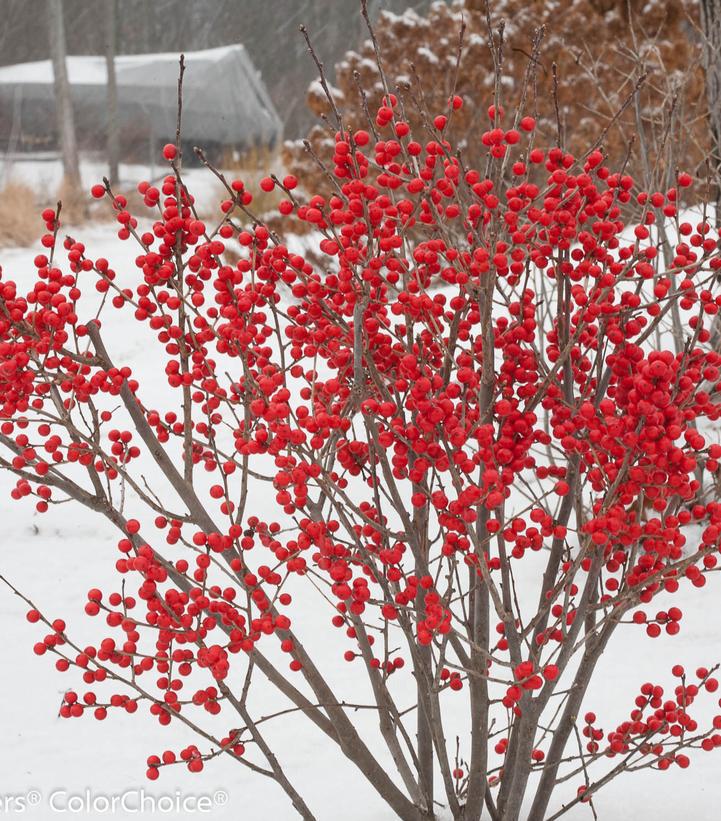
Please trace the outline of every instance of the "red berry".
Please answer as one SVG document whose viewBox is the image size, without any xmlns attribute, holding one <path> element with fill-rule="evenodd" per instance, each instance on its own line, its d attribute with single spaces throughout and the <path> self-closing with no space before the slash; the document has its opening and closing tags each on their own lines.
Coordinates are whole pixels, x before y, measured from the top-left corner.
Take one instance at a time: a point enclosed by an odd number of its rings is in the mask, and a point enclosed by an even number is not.
<svg viewBox="0 0 721 821">
<path fill-rule="evenodd" d="M 530 116 L 524 116 L 520 121 L 520 126 L 524 131 L 529 132 L 534 130 L 536 125 L 535 117 Z"/>
<path fill-rule="evenodd" d="M 557 678 L 559 674 L 559 670 L 556 664 L 550 664 L 546 665 L 543 671 L 543 675 L 546 680 L 553 681 Z"/>
</svg>

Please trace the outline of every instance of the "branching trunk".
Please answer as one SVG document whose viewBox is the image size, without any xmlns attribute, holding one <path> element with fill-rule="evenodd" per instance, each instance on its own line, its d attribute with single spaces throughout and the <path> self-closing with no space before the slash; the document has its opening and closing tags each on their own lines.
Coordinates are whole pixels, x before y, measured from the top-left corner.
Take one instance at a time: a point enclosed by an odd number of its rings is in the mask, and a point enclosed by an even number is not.
<svg viewBox="0 0 721 821">
<path fill-rule="evenodd" d="M 434 758 L 433 749 L 433 735 L 431 727 L 432 718 L 423 707 L 422 689 L 427 685 L 424 679 L 417 675 L 416 682 L 418 702 L 417 719 L 417 754 L 419 765 L 419 778 L 421 788 L 427 807 L 432 810 L 433 803 Z M 421 553 L 416 564 L 416 575 L 420 578 L 428 571 L 428 517 L 423 511 L 415 511 L 413 526 Z M 421 646 L 418 650 L 418 656 L 429 680 L 433 678 L 432 649 L 428 646 Z M 419 621 L 426 618 L 423 588 L 419 588 L 416 598 L 416 616 Z M 413 488 L 418 492 L 420 486 Z"/>
</svg>

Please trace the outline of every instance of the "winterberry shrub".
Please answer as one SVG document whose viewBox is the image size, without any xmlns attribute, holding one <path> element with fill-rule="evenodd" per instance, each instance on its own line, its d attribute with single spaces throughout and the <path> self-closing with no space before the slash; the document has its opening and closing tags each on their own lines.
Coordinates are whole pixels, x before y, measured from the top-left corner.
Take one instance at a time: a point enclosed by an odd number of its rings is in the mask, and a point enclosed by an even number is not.
<svg viewBox="0 0 721 821">
<path fill-rule="evenodd" d="M 721 551 L 721 508 L 714 490 L 721 457 L 718 430 L 721 357 L 710 343 L 719 305 L 719 241 L 701 212 L 681 209 L 681 193 L 693 183 L 684 172 L 665 190 L 642 192 L 627 173 L 612 171 L 599 147 L 580 155 L 534 147 L 534 117 L 493 104 L 477 137 L 483 161 L 473 167 L 445 136 L 465 101 L 455 94 L 414 132 L 390 92 L 372 115 L 373 129 L 347 130 L 340 112 L 331 167 L 332 195 L 303 195 L 295 177 L 267 177 L 259 187 L 281 190 L 280 217 L 309 223 L 320 263 L 312 266 L 294 236 L 278 233 L 253 216 L 253 190 L 213 169 L 228 191 L 213 223 L 200 220 L 182 174 L 180 146 L 165 146 L 168 173 L 160 184 L 139 183 L 145 211 L 131 215 L 126 198 L 100 183 L 91 190 L 115 209 L 119 240 L 137 244 L 135 269 L 118 271 L 83 243 L 60 235 L 59 214 L 50 209 L 32 287 L 24 293 L 5 275 L 0 282 L 0 467 L 15 476 L 14 499 L 33 500 L 39 513 L 70 499 L 118 528 L 117 585 L 87 590 L 86 614 L 98 621 L 96 642 L 82 647 L 49 603 L 26 600 L 39 631 L 35 651 L 73 679 L 60 711 L 67 718 L 137 712 L 169 727 L 167 749 L 148 751 L 148 779 L 175 765 L 197 773 L 220 754 L 276 781 L 304 819 L 315 816 L 282 764 L 291 751 L 270 748 L 267 723 L 301 720 L 342 753 L 401 819 L 431 819 L 440 803 L 455 819 L 555 819 L 626 770 L 686 768 L 695 753 L 721 746 L 721 708 L 711 720 L 694 717 L 699 699 L 718 700 L 715 667 L 685 672 L 680 658 L 667 675 L 644 668 L 641 654 L 626 661 L 639 678 L 623 715 L 599 715 L 586 695 L 604 649 L 617 638 L 683 634 L 682 599 L 705 585 Z M 131 333 L 147 341 L 147 351 L 135 368 L 117 358 L 117 339 Z M 281 708 L 260 721 L 251 698 L 258 689 L 277 693 Z M 198 734 L 190 747 L 174 742 L 174 726 Z M 661 225 L 673 244 L 666 266 L 658 244 Z M 560 806 L 556 787 L 567 782 L 578 792 Z M 631 204 L 643 215 L 635 225 L 623 219 Z M 239 261 L 226 265 L 224 253 L 232 244 Z M 353 709 L 357 691 L 371 711 Z"/>
</svg>

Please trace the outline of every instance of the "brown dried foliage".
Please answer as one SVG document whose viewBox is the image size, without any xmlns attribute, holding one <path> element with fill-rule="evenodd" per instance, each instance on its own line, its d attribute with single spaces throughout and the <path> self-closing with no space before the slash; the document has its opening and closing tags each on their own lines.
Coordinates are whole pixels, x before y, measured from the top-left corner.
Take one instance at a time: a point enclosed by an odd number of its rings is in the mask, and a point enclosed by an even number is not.
<svg viewBox="0 0 721 821">
<path fill-rule="evenodd" d="M 10 247 L 30 245 L 37 238 L 41 224 L 37 216 L 38 207 L 37 198 L 33 189 L 24 183 L 11 180 L 3 186 L 0 192 L 0 247 Z"/>
<path fill-rule="evenodd" d="M 544 34 L 534 79 L 529 84 L 523 113 L 538 117 L 536 144 L 542 147 L 559 144 L 572 152 L 582 152 L 603 135 L 603 146 L 615 162 L 623 162 L 630 150 L 629 170 L 650 185 L 663 183 L 665 174 L 672 174 L 680 156 L 686 168 L 702 167 L 708 152 L 709 140 L 696 8 L 694 0 L 643 0 L 499 0 L 490 3 L 492 28 L 497 44 L 499 25 L 503 25 L 500 97 L 505 112 L 517 111 L 532 52 L 534 33 L 543 27 Z M 450 126 L 453 139 L 466 140 L 466 151 L 471 157 L 485 128 L 496 82 L 485 0 L 455 0 L 451 3 L 434 2 L 427 15 L 383 13 L 375 30 L 390 88 L 404 98 L 422 96 L 431 113 L 446 113 L 451 92 L 464 96 L 464 109 L 454 113 Z M 367 94 L 369 111 L 375 111 L 384 92 L 370 39 L 358 52 L 349 52 L 336 69 L 332 92 L 347 129 L 370 128 L 358 87 Z M 319 159 L 330 161 L 336 122 L 319 82 L 309 88 L 308 105 L 328 122 L 313 128 L 308 138 Z M 289 168 L 303 180 L 322 185 L 323 174 L 300 142 L 286 144 L 285 159 Z M 424 124 L 416 122 L 420 106 L 406 106 L 413 129 Z M 465 23 L 462 52 L 457 71 L 461 22 Z M 554 63 L 560 91 L 554 100 Z M 646 77 L 634 95 L 640 76 Z M 632 133 L 637 135 L 633 148 L 630 143 Z"/>
</svg>

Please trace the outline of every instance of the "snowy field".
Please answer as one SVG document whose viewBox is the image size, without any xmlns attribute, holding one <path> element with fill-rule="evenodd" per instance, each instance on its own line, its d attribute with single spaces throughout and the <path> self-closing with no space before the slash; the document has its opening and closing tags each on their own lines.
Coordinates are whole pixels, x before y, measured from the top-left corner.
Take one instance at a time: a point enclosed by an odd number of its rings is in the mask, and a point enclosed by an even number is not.
<svg viewBox="0 0 721 821">
<path fill-rule="evenodd" d="M 26 605 L 0 585 L 0 621 L 7 646 L 0 669 L 0 727 L 4 733 L 0 753 L 0 794 L 21 796 L 37 789 L 42 801 L 22 815 L 41 821 L 55 816 L 48 803 L 51 793 L 62 807 L 68 795 L 118 795 L 143 788 L 148 796 L 208 796 L 213 812 L 135 812 L 130 809 L 105 814 L 115 819 L 203 818 L 255 821 L 294 819 L 294 812 L 280 789 L 229 760 L 217 759 L 198 777 L 179 767 L 165 768 L 158 782 L 145 781 L 145 757 L 169 747 L 179 750 L 183 729 L 161 728 L 141 711 L 133 716 L 111 713 L 103 723 L 89 717 L 64 721 L 57 716 L 63 692 L 79 683 L 73 674 L 57 674 L 49 657 L 37 658 L 31 648 L 43 632 L 25 620 Z M 100 625 L 84 616 L 85 592 L 92 586 L 115 590 L 116 534 L 106 522 L 77 506 L 64 505 L 38 516 L 32 502 L 14 502 L 8 497 L 13 481 L 0 473 L 0 509 L 3 519 L 0 572 L 30 597 L 48 616 L 65 618 L 79 644 L 97 637 Z M 596 711 L 607 729 L 627 717 L 640 684 L 648 678 L 672 690 L 671 664 L 682 663 L 689 669 L 721 661 L 721 626 L 718 619 L 721 580 L 716 573 L 702 591 L 685 588 L 671 602 L 684 610 L 681 634 L 649 641 L 641 629 L 631 627 L 618 632 L 606 653 L 585 707 Z M 394 816 L 331 743 L 302 719 L 288 718 L 269 734 L 291 779 L 321 821 L 390 821 Z M 607 821 L 634 819 L 716 821 L 721 803 L 721 753 L 694 752 L 689 770 L 673 767 L 665 773 L 645 771 L 618 779 L 594 798 L 598 818 Z M 72 231 L 86 243 L 89 257 L 106 256 L 117 271 L 119 282 L 134 269 L 135 246 L 117 241 L 113 223 Z M 326 643 L 328 612 L 307 612 L 308 622 L 319 624 L 318 637 L 309 649 L 313 655 L 340 669 L 333 683 L 352 687 L 355 665 L 342 665 L 335 643 Z M 140 372 L 147 363 L 147 343 L 141 334 L 108 333 L 106 342 L 114 359 Z M 3 277 L 29 284 L 33 271 L 32 260 L 39 248 L 0 250 Z M 700 698 L 694 714 L 702 727 L 704 715 L 713 714 L 714 697 Z M 593 818 L 588 807 L 578 807 L 564 816 L 571 821 Z M 254 499 L 250 508 L 261 515 L 267 496 Z M 82 819 L 103 817 L 99 812 L 78 811 L 71 816 Z M 97 180 L 99 170 L 87 167 L 88 182 Z M 12 808 L 0 806 L 0 813 L 13 817 Z M 256 706 L 262 710 L 264 695 L 260 692 Z M 25 169 L 36 178 L 41 169 Z M 575 781 L 566 794 L 575 793 Z"/>
<path fill-rule="evenodd" d="M 46 154 L 26 154 L 0 158 L 0 189 L 10 182 L 25 184 L 37 192 L 43 201 L 41 207 L 54 206 L 57 199 L 57 192 L 62 182 L 63 174 L 62 165 L 55 153 Z M 200 203 L 204 204 L 216 201 L 221 190 L 220 184 L 211 173 L 200 167 L 185 168 L 184 178 Z M 153 181 L 161 180 L 168 171 L 167 164 L 159 163 L 153 166 L 121 163 L 119 167 L 119 181 L 117 191 L 124 191 L 133 188 L 142 179 Z M 81 164 L 81 175 L 84 188 L 88 191 L 92 185 L 100 181 L 108 172 L 107 164 L 103 161 L 85 158 Z M 43 225 L 38 218 L 38 232 Z"/>
</svg>

